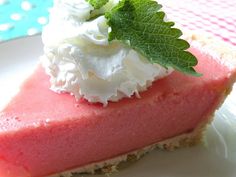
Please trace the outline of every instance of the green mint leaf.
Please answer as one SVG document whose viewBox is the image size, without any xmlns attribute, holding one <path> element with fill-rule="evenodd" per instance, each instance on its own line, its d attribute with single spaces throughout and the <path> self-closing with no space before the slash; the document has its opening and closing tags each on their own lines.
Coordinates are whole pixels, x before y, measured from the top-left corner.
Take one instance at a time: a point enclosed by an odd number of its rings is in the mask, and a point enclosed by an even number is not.
<svg viewBox="0 0 236 177">
<path fill-rule="evenodd" d="M 109 0 L 87 0 L 95 9 L 99 9 L 105 5 Z"/>
<path fill-rule="evenodd" d="M 196 76 L 200 76 L 201 75 L 194 70 L 193 66 L 197 65 L 197 58 L 189 52 L 185 50 L 191 46 L 184 40 L 178 38 L 183 34 L 179 29 L 173 28 L 174 22 L 165 22 L 164 18 L 166 14 L 160 10 L 162 6 L 155 1 L 151 0 L 121 0 L 118 5 L 114 7 L 111 11 L 106 13 L 105 15 L 108 20 L 108 24 L 111 28 L 111 32 L 109 34 L 109 41 L 115 40 L 119 40 L 128 45 L 135 50 L 147 58 L 150 62 L 159 64 L 165 67 L 171 67 L 182 72 Z"/>
</svg>

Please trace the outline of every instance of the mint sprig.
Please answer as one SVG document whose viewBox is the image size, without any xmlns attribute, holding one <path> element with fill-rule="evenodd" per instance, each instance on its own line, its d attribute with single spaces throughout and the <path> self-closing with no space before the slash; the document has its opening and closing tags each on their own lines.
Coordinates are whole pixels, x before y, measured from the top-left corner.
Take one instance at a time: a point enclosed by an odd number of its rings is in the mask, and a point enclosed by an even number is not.
<svg viewBox="0 0 236 177">
<path fill-rule="evenodd" d="M 162 6 L 155 1 L 151 0 L 121 0 L 111 11 L 106 13 L 105 16 L 108 20 L 108 24 L 111 28 L 111 32 L 109 34 L 109 41 L 118 40 L 129 46 L 147 58 L 150 62 L 159 64 L 165 67 L 171 67 L 182 72 L 196 76 L 202 75 L 195 71 L 193 67 L 197 65 L 197 61 L 196 57 L 186 50 L 190 47 L 187 41 L 178 38 L 183 34 L 179 29 L 173 28 L 174 22 L 166 22 L 164 19 L 165 13 L 160 10 Z"/>
<path fill-rule="evenodd" d="M 106 12 L 105 15 L 108 21 L 108 25 L 111 27 L 111 31 L 109 34 L 109 41 L 118 40 L 129 46 L 144 56 L 152 63 L 157 63 L 167 68 L 171 67 L 182 72 L 196 76 L 202 76 L 195 71 L 193 67 L 196 66 L 198 61 L 194 55 L 187 51 L 186 51 L 190 46 L 187 41 L 179 38 L 182 34 L 180 30 L 173 27 L 175 23 L 171 22 L 164 21 L 165 13 L 160 10 L 163 7 L 154 0 L 121 0 L 110 12 Z M 110 1 L 108 0 L 87 0 L 95 9 L 99 9 L 105 5 Z"/>
<path fill-rule="evenodd" d="M 89 2 L 94 8 L 95 9 L 99 9 L 105 5 L 109 0 L 87 0 L 87 2 Z"/>
</svg>

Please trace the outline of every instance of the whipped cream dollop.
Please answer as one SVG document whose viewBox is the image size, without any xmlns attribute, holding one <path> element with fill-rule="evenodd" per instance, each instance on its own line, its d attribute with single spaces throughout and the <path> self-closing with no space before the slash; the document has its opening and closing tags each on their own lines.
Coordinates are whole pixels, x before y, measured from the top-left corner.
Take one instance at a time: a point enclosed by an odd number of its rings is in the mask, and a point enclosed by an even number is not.
<svg viewBox="0 0 236 177">
<path fill-rule="evenodd" d="M 111 30 L 107 23 L 106 19 L 103 15 L 88 21 L 91 16 L 91 11 L 97 14 L 102 14 L 116 5 L 120 0 L 110 0 L 105 6 L 98 10 L 93 11 L 94 9 L 86 0 L 55 0 L 53 8 L 51 10 L 49 23 L 44 29 L 42 35 L 45 53 L 41 60 L 46 72 L 50 75 L 51 89 L 56 92 L 66 92 L 70 93 L 76 97 L 76 99 L 83 98 L 93 103 L 99 102 L 105 105 L 110 101 L 117 101 L 125 97 L 130 97 L 135 94 L 139 97 L 139 92 L 146 90 L 156 80 L 169 74 L 174 70 L 164 68 L 157 64 L 152 64 L 145 58 L 132 49 L 118 41 L 108 42 L 108 34 Z"/>
</svg>

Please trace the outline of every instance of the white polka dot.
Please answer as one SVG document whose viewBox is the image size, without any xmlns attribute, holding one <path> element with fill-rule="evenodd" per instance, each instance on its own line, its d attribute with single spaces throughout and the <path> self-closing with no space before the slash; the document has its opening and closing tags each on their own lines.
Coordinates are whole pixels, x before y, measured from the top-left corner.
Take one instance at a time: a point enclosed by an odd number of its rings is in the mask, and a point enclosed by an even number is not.
<svg viewBox="0 0 236 177">
<path fill-rule="evenodd" d="M 17 13 L 13 13 L 15 14 L 11 14 L 10 18 L 13 20 L 17 21 L 22 19 L 22 15 Z"/>
<path fill-rule="evenodd" d="M 4 5 L 8 3 L 8 0 L 0 0 L 0 5 Z"/>
<path fill-rule="evenodd" d="M 26 1 L 23 1 L 21 4 L 21 8 L 26 11 L 28 11 L 32 9 L 33 7 L 33 6 L 30 2 Z"/>
<path fill-rule="evenodd" d="M 15 27 L 11 24 L 7 23 L 5 24 L 0 24 L 0 31 L 7 31 Z"/>
<path fill-rule="evenodd" d="M 34 28 L 30 28 L 29 30 L 28 28 L 27 34 L 30 35 L 34 35 L 38 33 L 40 31 L 38 29 Z"/>
<path fill-rule="evenodd" d="M 38 23 L 42 25 L 45 25 L 47 22 L 47 18 L 45 17 L 39 17 L 37 20 Z"/>
</svg>

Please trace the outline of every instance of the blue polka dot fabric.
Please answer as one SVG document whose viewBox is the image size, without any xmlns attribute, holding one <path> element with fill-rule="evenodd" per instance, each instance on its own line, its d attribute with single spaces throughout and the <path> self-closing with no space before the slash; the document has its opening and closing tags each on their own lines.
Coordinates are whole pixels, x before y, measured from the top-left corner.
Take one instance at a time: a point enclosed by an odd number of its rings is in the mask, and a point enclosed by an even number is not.
<svg viewBox="0 0 236 177">
<path fill-rule="evenodd" d="M 41 32 L 44 25 L 48 23 L 48 19 L 49 11 L 53 4 L 52 0 L 0 0 L 0 41 L 3 41 L 15 38 L 29 35 L 33 35 Z"/>
</svg>

